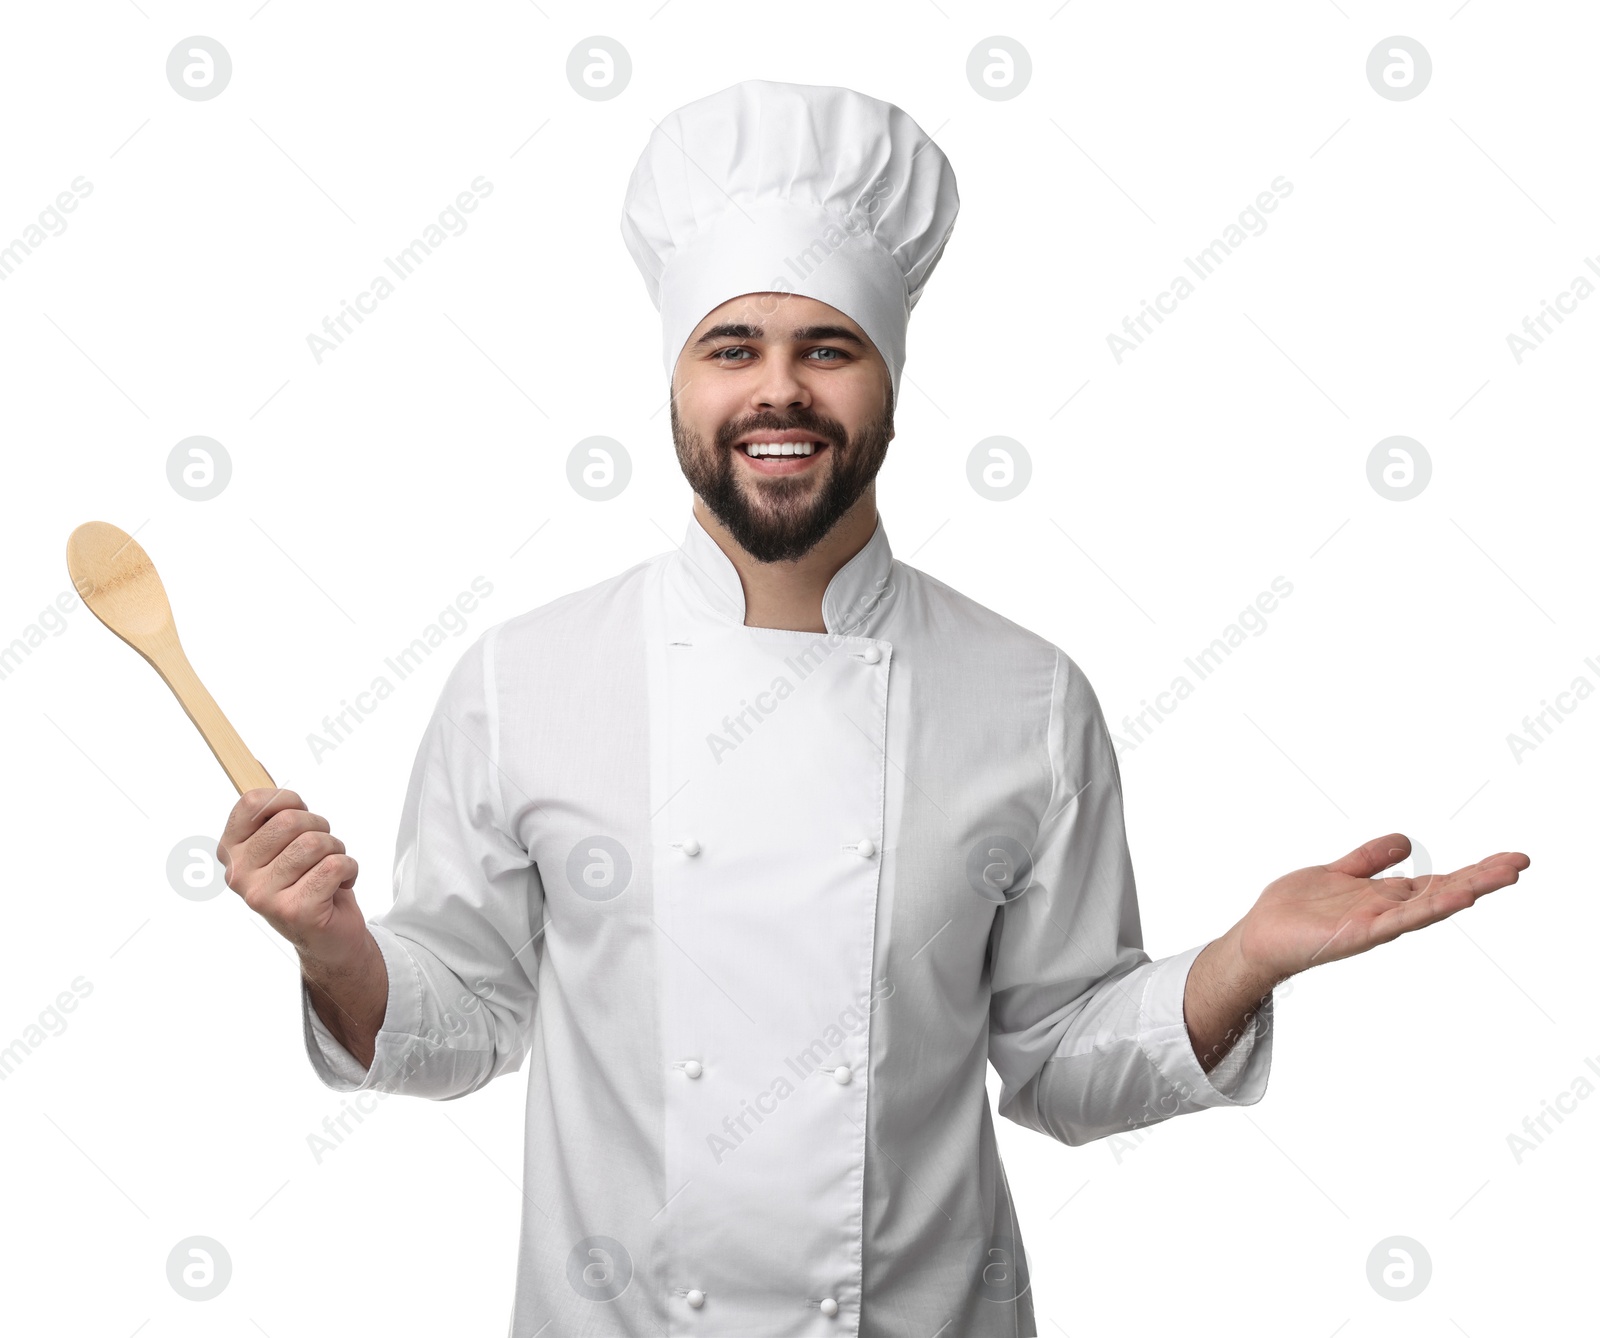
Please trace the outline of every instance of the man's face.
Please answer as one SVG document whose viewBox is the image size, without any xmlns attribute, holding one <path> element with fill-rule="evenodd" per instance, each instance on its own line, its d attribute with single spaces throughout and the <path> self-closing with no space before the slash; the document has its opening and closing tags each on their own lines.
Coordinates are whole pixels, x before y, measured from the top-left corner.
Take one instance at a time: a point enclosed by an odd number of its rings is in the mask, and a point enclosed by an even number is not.
<svg viewBox="0 0 1600 1338">
<path fill-rule="evenodd" d="M 701 320 L 680 354 L 674 371 L 671 422 L 678 461 L 695 494 L 750 555 L 763 563 L 797 559 L 805 555 L 861 497 L 878 473 L 894 431 L 888 366 L 862 329 L 837 309 L 808 297 L 770 292 L 746 294 L 721 305 Z M 795 454 L 752 456 L 744 443 L 794 442 Z"/>
</svg>

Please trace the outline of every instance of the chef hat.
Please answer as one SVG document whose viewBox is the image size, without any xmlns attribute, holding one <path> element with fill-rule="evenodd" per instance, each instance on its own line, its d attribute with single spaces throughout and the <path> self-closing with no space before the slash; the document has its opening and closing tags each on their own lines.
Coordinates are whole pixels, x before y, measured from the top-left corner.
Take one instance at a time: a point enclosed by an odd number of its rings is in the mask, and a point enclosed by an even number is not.
<svg viewBox="0 0 1600 1338">
<path fill-rule="evenodd" d="M 952 167 L 938 145 L 899 107 L 846 88 L 747 80 L 674 110 L 654 130 L 629 180 L 623 204 L 622 233 L 663 321 L 663 356 L 669 378 L 688 337 L 711 310 L 744 293 L 775 291 L 810 296 L 847 314 L 863 329 L 887 364 L 896 402 L 908 319 L 952 232 L 960 203 Z"/>
</svg>

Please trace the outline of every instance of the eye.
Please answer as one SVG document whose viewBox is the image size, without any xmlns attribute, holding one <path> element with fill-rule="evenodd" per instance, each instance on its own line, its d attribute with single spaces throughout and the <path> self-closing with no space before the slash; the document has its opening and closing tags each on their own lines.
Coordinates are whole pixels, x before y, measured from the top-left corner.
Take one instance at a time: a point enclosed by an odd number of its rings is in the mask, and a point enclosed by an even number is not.
<svg viewBox="0 0 1600 1338">
<path fill-rule="evenodd" d="M 744 346 L 725 346 L 714 351 L 711 355 L 712 360 L 735 361 L 746 360 L 727 358 L 722 355 L 729 353 L 747 353 L 751 351 Z"/>
<path fill-rule="evenodd" d="M 837 356 L 832 358 L 822 359 L 826 361 L 844 361 L 849 360 L 849 355 L 843 350 L 839 348 L 830 346 L 823 346 L 810 351 L 816 353 L 832 354 Z"/>
</svg>

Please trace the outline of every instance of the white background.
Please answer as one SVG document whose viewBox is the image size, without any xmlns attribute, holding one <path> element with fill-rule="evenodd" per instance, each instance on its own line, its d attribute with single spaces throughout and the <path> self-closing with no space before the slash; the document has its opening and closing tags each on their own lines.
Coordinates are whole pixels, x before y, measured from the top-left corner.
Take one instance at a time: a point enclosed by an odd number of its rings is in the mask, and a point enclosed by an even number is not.
<svg viewBox="0 0 1600 1338">
<path fill-rule="evenodd" d="M 163 577 L 189 657 L 251 749 L 349 844 L 369 915 L 386 905 L 395 826 L 416 743 L 450 665 L 485 627 L 614 573 L 682 538 L 690 497 L 671 450 L 657 319 L 617 231 L 623 188 L 654 119 L 748 76 L 850 86 L 905 107 L 952 159 L 964 204 L 917 313 L 879 508 L 896 554 L 1059 644 L 1089 673 L 1114 731 L 1279 575 L 1294 589 L 1254 636 L 1121 761 L 1148 952 L 1162 957 L 1225 932 L 1270 879 L 1398 828 L 1446 870 L 1507 848 L 1532 855 L 1522 881 L 1450 920 L 1282 987 L 1270 1090 L 1259 1106 L 1169 1121 L 1133 1147 L 1067 1147 L 1000 1120 L 1044 1334 L 1435 1335 L 1575 1332 L 1593 1324 L 1589 1208 L 1600 1100 L 1582 1099 L 1518 1162 L 1507 1138 L 1600 1061 L 1592 988 L 1595 697 L 1517 761 L 1506 737 L 1600 658 L 1592 572 L 1598 300 L 1585 302 L 1518 364 L 1505 338 L 1600 256 L 1593 160 L 1595 20 L 1587 5 L 1301 3 L 755 6 L 486 3 L 464 6 L 101 3 L 8 8 L 0 51 L 0 246 L 19 236 L 80 175 L 93 192 L 0 283 L 6 497 L 0 647 L 67 590 L 66 535 L 91 518 L 134 530 Z M 306 1141 L 343 1100 L 316 1081 L 302 1050 L 293 957 L 232 893 L 185 901 L 167 880 L 168 854 L 197 834 L 213 845 L 236 795 L 165 685 L 80 605 L 0 679 L 8 869 L 0 1047 L 21 1037 L 78 977 L 92 989 L 0 1082 L 8 1330 L 70 1335 L 502 1334 L 516 1265 L 523 1074 L 453 1104 L 388 1098 L 319 1164 Z M 466 627 L 319 762 L 305 740 L 480 575 L 494 586 Z M 494 186 L 475 214 L 320 365 L 306 340 L 481 174 Z M 1106 340 L 1281 175 L 1293 194 L 1120 365 Z M 586 501 L 566 481 L 572 445 L 598 433 L 626 445 L 634 479 L 615 501 Z M 967 484 L 967 453 L 992 434 L 1023 442 L 1035 471 L 1022 496 L 997 504 Z M 1365 77 L 1368 51 L 1398 33 L 1432 53 L 1432 83 L 1412 101 L 1380 98 Z M 215 100 L 186 101 L 166 81 L 168 51 L 198 33 L 228 48 L 233 79 Z M 191 1234 L 220 1240 L 234 1265 L 228 1288 L 201 1304 L 168 1286 L 168 1251 Z M 1033 80 L 1016 99 L 986 100 L 967 82 L 967 53 L 996 32 L 1027 47 Z M 587 101 L 566 80 L 567 53 L 592 33 L 623 43 L 634 73 L 619 97 Z M 1399 433 L 1425 445 L 1433 479 L 1412 501 L 1380 497 L 1365 474 L 1373 445 Z M 196 503 L 167 483 L 168 454 L 192 434 L 222 442 L 234 472 L 219 497 Z M 1416 1239 L 1433 1259 L 1429 1287 L 1398 1303 L 1368 1284 L 1368 1252 L 1393 1234 Z"/>
</svg>

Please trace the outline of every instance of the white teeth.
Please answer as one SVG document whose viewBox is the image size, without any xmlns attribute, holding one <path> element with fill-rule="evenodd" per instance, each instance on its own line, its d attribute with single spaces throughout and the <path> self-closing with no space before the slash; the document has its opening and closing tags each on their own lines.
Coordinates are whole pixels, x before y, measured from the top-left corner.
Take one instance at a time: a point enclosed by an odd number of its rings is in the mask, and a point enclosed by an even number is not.
<svg viewBox="0 0 1600 1338">
<path fill-rule="evenodd" d="M 767 456 L 794 455 L 810 456 L 819 443 L 813 442 L 788 442 L 786 443 L 745 443 L 746 453 L 753 457 Z"/>
</svg>

